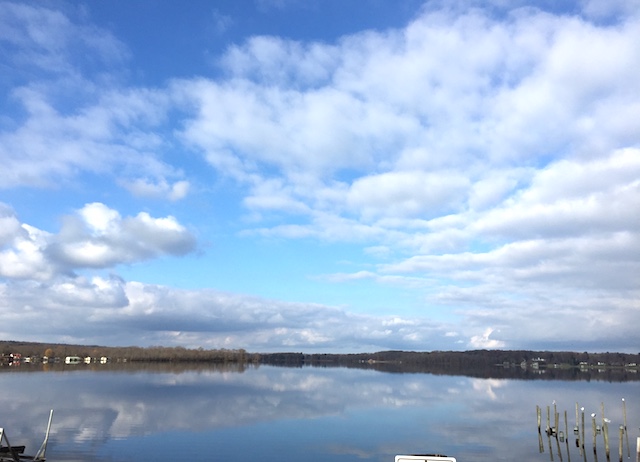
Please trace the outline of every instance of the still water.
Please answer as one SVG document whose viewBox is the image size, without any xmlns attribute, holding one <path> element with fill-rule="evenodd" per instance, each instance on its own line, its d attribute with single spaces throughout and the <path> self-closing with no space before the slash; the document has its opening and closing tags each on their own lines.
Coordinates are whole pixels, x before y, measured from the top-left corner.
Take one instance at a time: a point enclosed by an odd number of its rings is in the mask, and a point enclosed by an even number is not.
<svg viewBox="0 0 640 462">
<path fill-rule="evenodd" d="M 359 369 L 306 367 L 290 368 L 266 366 L 239 368 L 182 367 L 169 369 L 160 367 L 92 368 L 81 365 L 48 370 L 32 366 L 0 370 L 0 427 L 4 427 L 13 445 L 27 444 L 27 453 L 34 454 L 42 442 L 50 409 L 55 409 L 47 454 L 48 461 L 245 461 L 392 462 L 395 454 L 438 453 L 456 457 L 458 461 L 505 461 L 594 460 L 590 427 L 592 411 L 600 425 L 602 405 L 610 422 L 611 460 L 618 461 L 618 426 L 624 422 L 622 398 L 626 409 L 631 460 L 627 456 L 628 449 L 623 440 L 624 460 L 635 461 L 635 445 L 640 423 L 640 382 L 603 380 L 590 376 L 590 380 L 533 380 L 436 375 L 424 373 L 391 373 Z M 569 444 L 559 444 L 545 435 L 547 405 L 553 411 L 554 400 L 564 429 L 564 410 L 568 412 Z M 576 447 L 573 432 L 576 402 L 585 407 L 588 426 L 584 459 Z M 542 439 L 537 432 L 536 404 L 542 407 Z M 596 458 L 606 461 L 602 437 L 598 435 Z"/>
</svg>

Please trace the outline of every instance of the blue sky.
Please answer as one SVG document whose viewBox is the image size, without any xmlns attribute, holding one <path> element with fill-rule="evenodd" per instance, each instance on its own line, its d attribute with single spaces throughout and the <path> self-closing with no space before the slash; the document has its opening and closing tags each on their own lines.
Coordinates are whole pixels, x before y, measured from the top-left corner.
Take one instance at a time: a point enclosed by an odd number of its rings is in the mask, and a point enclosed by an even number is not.
<svg viewBox="0 0 640 462">
<path fill-rule="evenodd" d="M 389 349 L 435 350 L 488 348 L 640 352 L 636 332 L 640 317 L 640 72 L 640 5 L 637 1 L 525 2 L 432 2 L 259 0 L 207 2 L 162 1 L 48 2 L 0 1 L 0 336 L 6 339 L 115 345 L 177 345 L 208 348 L 243 348 L 252 351 L 353 352 Z"/>
</svg>

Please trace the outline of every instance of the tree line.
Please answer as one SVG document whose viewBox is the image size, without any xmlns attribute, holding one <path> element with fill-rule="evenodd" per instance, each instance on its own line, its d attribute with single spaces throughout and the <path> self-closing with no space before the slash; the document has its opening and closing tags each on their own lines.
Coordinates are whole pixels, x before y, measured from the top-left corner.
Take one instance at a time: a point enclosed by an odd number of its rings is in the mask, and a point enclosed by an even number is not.
<svg viewBox="0 0 640 462">
<path fill-rule="evenodd" d="M 575 367 L 582 365 L 596 365 L 600 363 L 612 367 L 622 367 L 632 364 L 640 364 L 640 354 L 633 354 L 613 352 L 599 353 L 560 351 L 499 350 L 468 350 L 466 351 L 434 351 L 426 352 L 404 351 L 384 351 L 371 354 L 362 353 L 358 354 L 330 355 L 312 355 L 307 359 L 313 362 L 337 362 L 341 363 L 366 362 L 398 363 L 450 368 L 449 367 L 463 368 L 477 365 L 486 367 L 490 366 L 510 364 L 519 365 L 524 362 L 528 364 L 537 363 L 542 367 L 554 366 Z"/>
<path fill-rule="evenodd" d="M 423 352 L 409 351 L 383 351 L 372 353 L 332 354 L 307 354 L 292 352 L 270 353 L 250 353 L 242 349 L 212 349 L 156 346 L 144 347 L 132 346 L 124 347 L 7 341 L 0 341 L 0 352 L 4 358 L 11 354 L 19 354 L 24 358 L 63 358 L 71 356 L 98 358 L 107 357 L 113 360 L 157 362 L 179 362 L 184 361 L 218 363 L 257 363 L 299 367 L 307 365 L 371 368 L 389 371 L 424 371 L 449 373 L 453 371 L 465 371 L 471 373 L 497 366 L 531 366 L 536 362 L 536 367 L 545 368 L 555 367 L 572 368 L 599 366 L 610 368 L 636 368 L 640 361 L 640 354 L 610 352 L 600 353 L 558 351 L 498 350 L 436 351 Z"/>
<path fill-rule="evenodd" d="M 0 341 L 0 350 L 2 357 L 6 358 L 12 354 L 18 354 L 23 358 L 33 358 L 37 361 L 45 357 L 49 360 L 57 358 L 63 360 L 69 356 L 100 358 L 104 357 L 114 361 L 167 362 L 179 362 L 184 361 L 218 363 L 242 363 L 255 362 L 259 360 L 259 356 L 247 353 L 244 349 L 190 349 L 179 346 L 175 347 L 156 346 L 144 347 L 131 346 L 125 347 L 111 347 L 103 346 L 9 341 Z"/>
</svg>

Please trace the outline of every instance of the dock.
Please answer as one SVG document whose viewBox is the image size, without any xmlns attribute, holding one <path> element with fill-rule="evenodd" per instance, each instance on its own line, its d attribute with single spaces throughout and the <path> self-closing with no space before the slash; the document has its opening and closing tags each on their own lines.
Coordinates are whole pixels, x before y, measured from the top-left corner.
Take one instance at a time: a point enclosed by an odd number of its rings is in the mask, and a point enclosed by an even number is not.
<svg viewBox="0 0 640 462">
<path fill-rule="evenodd" d="M 613 443 L 615 452 L 616 439 L 618 448 L 618 461 L 623 462 L 625 455 L 627 460 L 631 460 L 631 451 L 627 426 L 626 400 L 622 398 L 622 410 L 623 420 L 617 427 L 617 438 L 614 424 L 610 437 L 610 428 L 611 420 L 605 417 L 604 403 L 601 403 L 599 416 L 594 412 L 590 413 L 590 428 L 586 422 L 585 409 L 575 402 L 575 424 L 572 432 L 575 438 L 575 445 L 583 462 L 587 462 L 587 455 L 589 447 L 587 440 L 591 440 L 591 447 L 594 461 L 598 462 L 598 451 L 604 449 L 606 461 L 611 462 L 612 458 L 611 449 Z M 571 461 L 571 454 L 569 442 L 570 434 L 567 411 L 563 412 L 563 423 L 560 422 L 560 415 L 554 400 L 552 412 L 551 406 L 546 406 L 546 425 L 543 431 L 542 422 L 542 410 L 541 406 L 536 406 L 539 453 L 549 452 L 550 461 L 554 461 L 554 454 L 563 462 L 563 454 Z M 640 435 L 636 442 L 636 462 L 640 462 Z M 543 433 L 547 438 L 546 451 Z M 602 423 L 597 423 L 600 418 Z"/>
<path fill-rule="evenodd" d="M 50 432 L 53 414 L 53 409 L 50 413 L 44 440 L 38 451 L 34 456 L 26 455 L 24 454 L 26 447 L 24 446 L 13 446 L 11 445 L 5 428 L 0 427 L 0 462 L 10 462 L 33 461 L 46 461 L 46 449 Z"/>
</svg>

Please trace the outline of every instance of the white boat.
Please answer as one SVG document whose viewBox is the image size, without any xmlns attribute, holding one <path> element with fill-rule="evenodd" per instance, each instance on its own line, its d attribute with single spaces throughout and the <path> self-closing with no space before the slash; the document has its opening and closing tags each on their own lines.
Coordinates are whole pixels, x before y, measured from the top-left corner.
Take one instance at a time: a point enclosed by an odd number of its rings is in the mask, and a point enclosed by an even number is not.
<svg viewBox="0 0 640 462">
<path fill-rule="evenodd" d="M 395 462 L 456 462 L 456 458 L 437 454 L 427 454 L 423 455 L 395 455 Z"/>
</svg>

